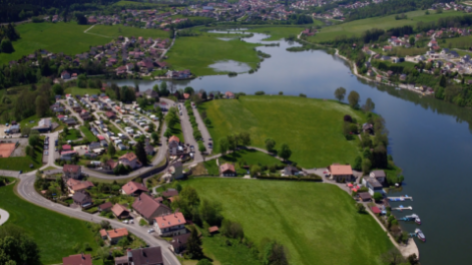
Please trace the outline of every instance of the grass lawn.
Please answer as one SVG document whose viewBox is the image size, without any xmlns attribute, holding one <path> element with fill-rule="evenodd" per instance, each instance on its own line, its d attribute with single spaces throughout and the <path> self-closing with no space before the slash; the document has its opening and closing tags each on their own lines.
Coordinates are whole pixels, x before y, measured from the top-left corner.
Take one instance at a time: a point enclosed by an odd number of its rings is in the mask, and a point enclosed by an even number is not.
<svg viewBox="0 0 472 265">
<path fill-rule="evenodd" d="M 337 37 L 344 36 L 348 37 L 353 36 L 359 36 L 367 30 L 374 28 L 387 30 L 395 27 L 399 27 L 407 25 L 415 26 L 419 22 L 427 22 L 436 21 L 443 17 L 463 15 L 461 13 L 454 11 L 445 11 L 440 14 L 434 14 L 426 15 L 424 10 L 406 12 L 408 19 L 396 20 L 394 15 L 357 20 L 323 28 L 315 35 L 308 38 L 309 41 L 320 42 L 332 41 Z"/>
<path fill-rule="evenodd" d="M 101 89 L 89 88 L 70 87 L 65 89 L 65 94 L 69 94 L 76 95 L 84 96 L 86 94 L 91 95 L 95 94 L 99 95 L 101 93 Z"/>
<path fill-rule="evenodd" d="M 30 117 L 22 120 L 20 122 L 20 126 L 21 130 L 22 130 L 28 127 L 31 128 L 35 127 L 37 126 L 39 121 L 42 118 L 39 118 L 35 115 L 34 115 Z"/>
<path fill-rule="evenodd" d="M 472 36 L 462 36 L 460 37 L 453 38 L 449 38 L 442 40 L 438 40 L 439 45 L 442 45 L 443 47 L 452 48 L 456 48 L 463 49 L 467 50 L 469 48 L 472 41 Z"/>
<path fill-rule="evenodd" d="M 65 140 L 75 140 L 81 138 L 82 138 L 82 136 L 78 130 L 74 129 L 69 129 L 69 131 L 66 137 L 65 136 Z"/>
<path fill-rule="evenodd" d="M 77 253 L 73 251 L 73 247 L 77 244 L 83 245 L 89 243 L 93 250 L 97 250 L 98 246 L 91 231 L 87 227 L 86 222 L 71 218 L 43 208 L 20 199 L 13 191 L 14 187 L 11 185 L 0 188 L 0 208 L 4 209 L 10 213 L 10 219 L 6 222 L 22 227 L 34 240 L 38 245 L 40 249 L 41 261 L 45 264 L 56 264 L 62 262 L 62 257 Z"/>
<path fill-rule="evenodd" d="M 239 40 L 235 40 L 227 41 L 219 40 L 217 36 L 213 36 L 212 33 L 207 33 L 201 32 L 201 35 L 193 37 L 179 37 L 170 51 L 167 53 L 168 61 L 174 69 L 189 69 L 194 75 L 201 76 L 205 75 L 226 74 L 226 72 L 218 72 L 208 66 L 219 61 L 231 60 L 248 64 L 251 68 L 255 68 L 260 61 L 254 48 L 259 44 L 252 44 Z"/>
<path fill-rule="evenodd" d="M 120 26 L 122 27 L 98 25 L 88 32 L 95 34 L 87 34 L 83 32 L 91 26 L 89 25 L 79 25 L 75 22 L 65 23 L 48 23 L 27 23 L 16 26 L 16 28 L 22 38 L 12 43 L 16 51 L 10 54 L 0 53 L 0 64 L 5 64 L 12 60 L 17 60 L 23 56 L 28 55 L 39 49 L 45 49 L 51 52 L 63 52 L 66 54 L 73 55 L 85 52 L 89 50 L 90 46 L 103 45 L 112 41 L 111 39 L 121 35 L 125 36 L 162 37 L 168 37 L 168 33 L 161 30 L 151 30 Z M 121 33 L 118 31 L 121 27 Z"/>
<path fill-rule="evenodd" d="M 36 154 L 34 159 L 28 156 L 16 157 L 0 158 L 0 168 L 6 170 L 11 170 L 27 172 L 37 169 L 44 165 L 42 163 L 44 144 L 44 138 L 42 138 L 39 145 L 35 147 L 35 154 Z M 32 163 L 33 167 L 31 169 L 30 166 Z"/>
<path fill-rule="evenodd" d="M 226 239 L 228 238 L 218 235 L 211 237 L 206 237 L 202 238 L 204 254 L 213 260 L 215 260 L 212 264 L 221 264 L 244 265 L 262 265 L 262 262 L 258 258 L 254 256 L 251 249 L 244 245 L 240 244 L 238 240 Z M 231 242 L 230 246 L 226 245 L 227 240 Z"/>
<path fill-rule="evenodd" d="M 253 150 L 241 150 L 235 153 L 228 154 L 219 158 L 220 165 L 227 162 L 235 164 L 235 168 L 238 175 L 247 175 L 247 170 L 240 166 L 246 164 L 249 166 L 254 165 L 267 166 L 276 165 L 284 165 L 281 161 L 265 153 Z M 219 175 L 219 171 L 218 167 L 216 163 L 216 159 L 208 161 L 204 163 L 209 175 Z"/>
<path fill-rule="evenodd" d="M 219 150 L 219 139 L 228 135 L 245 131 L 251 133 L 251 145 L 265 148 L 265 139 L 270 138 L 276 140 L 276 150 L 284 143 L 288 144 L 292 152 L 291 160 L 306 168 L 327 166 L 333 163 L 352 163 L 357 155 L 356 141 L 347 141 L 342 133 L 343 117 L 348 114 L 357 119 L 360 124 L 365 118 L 361 112 L 352 110 L 349 106 L 334 101 L 296 97 L 280 96 L 244 96 L 236 100 L 215 100 L 207 102 L 198 106 L 200 111 L 205 110 L 213 126 L 208 128 L 214 141 L 215 153 Z"/>
<path fill-rule="evenodd" d="M 353 201 L 348 194 L 334 185 L 318 183 L 305 183 L 297 182 L 210 178 L 198 178 L 183 182 L 182 185 L 195 187 L 202 198 L 221 202 L 223 206 L 223 215 L 227 218 L 241 223 L 246 236 L 257 244 L 264 238 L 275 239 L 288 248 L 292 265 L 333 264 L 382 264 L 379 259 L 380 255 L 393 247 L 387 236 L 372 217 L 367 214 L 358 214 Z M 215 253 L 216 258 L 221 258 Z"/>
<path fill-rule="evenodd" d="M 94 142 L 98 141 L 97 137 L 86 127 L 84 126 L 80 126 L 80 129 L 84 135 L 90 142 Z"/>
</svg>

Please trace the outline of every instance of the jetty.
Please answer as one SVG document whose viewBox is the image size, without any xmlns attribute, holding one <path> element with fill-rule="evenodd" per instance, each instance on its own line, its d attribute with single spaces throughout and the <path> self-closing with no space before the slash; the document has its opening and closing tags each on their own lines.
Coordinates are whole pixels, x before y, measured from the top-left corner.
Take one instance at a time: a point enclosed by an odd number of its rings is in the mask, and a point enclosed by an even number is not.
<svg viewBox="0 0 472 265">
<path fill-rule="evenodd" d="M 405 207 L 401 205 L 398 207 L 391 208 L 393 209 L 391 210 L 396 210 L 400 211 L 407 210 L 413 210 L 413 207 L 409 206 Z"/>
<path fill-rule="evenodd" d="M 403 196 L 393 197 L 388 197 L 388 200 L 391 201 L 402 201 L 409 200 L 413 201 L 413 198 L 407 195 Z"/>
</svg>

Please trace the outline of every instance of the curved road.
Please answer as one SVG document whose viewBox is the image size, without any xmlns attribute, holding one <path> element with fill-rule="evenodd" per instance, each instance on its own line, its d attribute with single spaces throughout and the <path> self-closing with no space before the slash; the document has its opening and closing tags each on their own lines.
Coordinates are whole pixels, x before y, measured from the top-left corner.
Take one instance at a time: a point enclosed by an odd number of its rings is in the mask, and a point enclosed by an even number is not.
<svg viewBox="0 0 472 265">
<path fill-rule="evenodd" d="M 143 240 L 151 246 L 160 246 L 165 261 L 165 265 L 181 265 L 178 260 L 169 249 L 170 244 L 163 240 L 159 240 L 147 233 L 146 228 L 132 225 L 126 225 L 118 221 L 90 214 L 83 212 L 79 209 L 74 209 L 51 202 L 37 193 L 34 188 L 35 176 L 35 172 L 29 172 L 31 173 L 20 175 L 20 182 L 17 187 L 18 194 L 26 200 L 37 205 L 71 217 L 97 223 L 99 223 L 104 220 L 109 222 L 115 228 L 125 227 L 132 233 Z"/>
<path fill-rule="evenodd" d="M 2 209 L 0 209 L 0 226 L 4 224 L 9 218 L 9 213 L 6 211 Z"/>
</svg>

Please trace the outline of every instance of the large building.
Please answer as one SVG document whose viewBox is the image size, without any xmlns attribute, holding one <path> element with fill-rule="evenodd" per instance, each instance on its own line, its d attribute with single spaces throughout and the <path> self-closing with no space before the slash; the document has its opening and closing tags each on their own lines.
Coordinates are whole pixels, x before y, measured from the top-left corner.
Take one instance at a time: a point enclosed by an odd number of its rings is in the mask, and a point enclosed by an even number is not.
<svg viewBox="0 0 472 265">
<path fill-rule="evenodd" d="M 155 229 L 157 233 L 161 236 L 167 237 L 168 236 L 175 236 L 187 233 L 185 226 L 186 222 L 186 221 L 182 213 L 178 212 L 177 213 L 173 213 L 161 216 L 155 218 Z"/>
<path fill-rule="evenodd" d="M 171 209 L 167 206 L 159 202 L 150 196 L 143 192 L 139 197 L 138 196 L 132 206 L 135 211 L 151 224 L 153 223 L 155 218 L 159 216 L 164 215 L 171 213 Z"/>
</svg>

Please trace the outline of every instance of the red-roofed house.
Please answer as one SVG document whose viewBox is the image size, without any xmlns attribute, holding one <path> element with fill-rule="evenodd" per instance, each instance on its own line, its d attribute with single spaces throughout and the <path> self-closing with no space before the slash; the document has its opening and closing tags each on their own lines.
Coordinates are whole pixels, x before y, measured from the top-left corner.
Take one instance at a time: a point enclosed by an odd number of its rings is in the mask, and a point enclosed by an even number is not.
<svg viewBox="0 0 472 265">
<path fill-rule="evenodd" d="M 143 192 L 139 197 L 137 197 L 132 206 L 134 210 L 150 223 L 152 223 L 156 217 L 164 215 L 171 213 L 171 209 L 167 206 L 156 201 L 150 196 Z"/>
<path fill-rule="evenodd" d="M 68 257 L 64 257 L 63 260 L 63 265 L 92 265 L 92 259 L 90 254 L 75 254 L 77 255 L 72 255 Z"/>
<path fill-rule="evenodd" d="M 234 98 L 234 94 L 232 92 L 228 91 L 225 93 L 225 98 L 229 99 L 233 99 Z"/>
<path fill-rule="evenodd" d="M 187 233 L 185 227 L 186 221 L 182 213 L 178 212 L 176 213 L 172 213 L 167 215 L 161 216 L 155 218 L 155 229 L 157 233 L 161 236 L 174 236 L 183 234 Z"/>
<path fill-rule="evenodd" d="M 107 237 L 110 241 L 111 244 L 115 244 L 120 240 L 123 238 L 128 236 L 128 230 L 125 228 L 117 228 L 119 229 L 114 229 L 106 231 L 107 235 Z"/>
<path fill-rule="evenodd" d="M 68 151 L 72 150 L 71 145 L 63 145 L 62 147 L 62 151 Z"/>
<path fill-rule="evenodd" d="M 112 213 L 119 219 L 121 219 L 128 218 L 130 213 L 128 209 L 124 206 L 120 204 L 115 204 L 111 209 Z"/>
<path fill-rule="evenodd" d="M 229 163 L 226 163 L 220 166 L 220 175 L 223 176 L 228 176 L 233 177 L 231 176 L 236 176 L 236 173 L 234 165 Z"/>
<path fill-rule="evenodd" d="M 168 147 L 169 155 L 172 156 L 178 156 L 184 153 L 182 152 L 184 151 L 182 146 L 180 146 L 180 139 L 176 136 L 174 135 L 170 137 L 168 143 Z"/>
<path fill-rule="evenodd" d="M 122 193 L 128 195 L 134 196 L 138 196 L 143 192 L 147 192 L 149 191 L 145 186 L 144 184 L 135 182 L 133 181 L 129 181 L 129 182 L 122 186 Z"/>
<path fill-rule="evenodd" d="M 334 164 L 328 167 L 330 174 L 331 179 L 335 180 L 338 182 L 346 181 L 347 182 L 351 181 L 352 177 L 353 177 L 353 173 L 352 169 L 350 165 L 344 165 Z"/>
<path fill-rule="evenodd" d="M 94 187 L 93 183 L 89 181 L 82 181 L 75 179 L 71 178 L 67 180 L 66 184 L 70 193 L 73 194 L 76 192 L 83 191 L 84 191 L 92 187 Z"/>
<path fill-rule="evenodd" d="M 81 167 L 77 165 L 64 165 L 63 168 L 63 172 L 66 179 L 73 178 L 73 179 L 77 179 L 80 177 L 81 173 Z"/>
<path fill-rule="evenodd" d="M 141 166 L 141 164 L 137 157 L 133 152 L 130 152 L 125 154 L 119 158 L 119 162 L 123 165 L 128 166 L 132 169 L 134 169 Z"/>
</svg>

